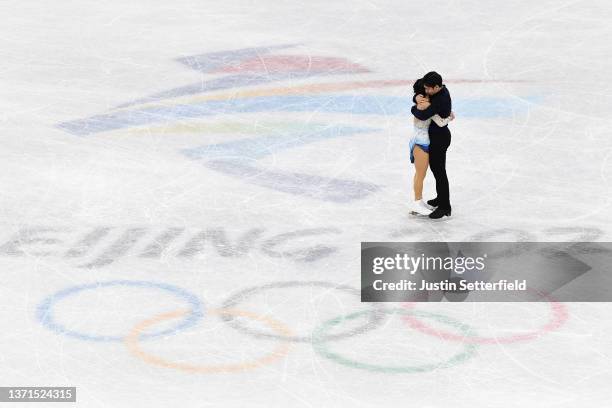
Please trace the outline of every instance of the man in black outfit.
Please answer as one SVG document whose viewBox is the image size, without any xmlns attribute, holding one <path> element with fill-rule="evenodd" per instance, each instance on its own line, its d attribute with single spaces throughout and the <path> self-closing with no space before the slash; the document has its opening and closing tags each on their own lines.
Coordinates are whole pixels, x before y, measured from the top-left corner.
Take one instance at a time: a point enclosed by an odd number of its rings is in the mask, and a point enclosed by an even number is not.
<svg viewBox="0 0 612 408">
<path fill-rule="evenodd" d="M 449 185 L 446 170 L 446 152 L 451 142 L 451 133 L 447 126 L 440 127 L 432 120 L 428 130 L 430 140 L 429 153 L 429 164 L 436 181 L 437 197 L 427 203 L 437 208 L 428 216 L 433 219 L 437 219 L 451 215 L 451 208 L 449 194 Z M 429 72 L 423 78 L 426 94 L 429 96 L 431 105 L 426 110 L 418 110 L 414 105 L 411 110 L 414 116 L 421 120 L 426 120 L 437 114 L 442 118 L 446 118 L 450 116 L 451 112 L 451 98 L 448 90 L 442 82 L 442 77 L 436 72 Z"/>
</svg>

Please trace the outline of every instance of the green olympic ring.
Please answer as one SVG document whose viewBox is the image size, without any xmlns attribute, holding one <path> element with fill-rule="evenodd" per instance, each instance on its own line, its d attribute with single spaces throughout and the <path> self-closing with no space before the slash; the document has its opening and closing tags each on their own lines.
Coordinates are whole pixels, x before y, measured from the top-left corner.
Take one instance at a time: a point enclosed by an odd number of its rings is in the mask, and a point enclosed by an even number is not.
<svg viewBox="0 0 612 408">
<path fill-rule="evenodd" d="M 316 352 L 322 356 L 340 364 L 353 368 L 361 369 L 375 372 L 390 373 L 419 373 L 428 372 L 443 368 L 449 368 L 467 360 L 475 355 L 477 345 L 473 344 L 465 344 L 463 351 L 450 357 L 448 360 L 438 363 L 434 363 L 412 366 L 388 366 L 365 363 L 350 359 L 328 349 L 325 341 L 326 333 L 333 327 L 345 321 L 355 319 L 369 313 L 384 313 L 386 314 L 395 313 L 407 315 L 414 315 L 425 318 L 432 318 L 443 324 L 449 325 L 456 328 L 467 337 L 474 336 L 473 330 L 468 326 L 456 320 L 446 316 L 421 311 L 400 309 L 386 309 L 375 311 L 365 310 L 342 316 L 331 319 L 325 322 L 314 331 L 313 340 L 313 346 Z"/>
</svg>

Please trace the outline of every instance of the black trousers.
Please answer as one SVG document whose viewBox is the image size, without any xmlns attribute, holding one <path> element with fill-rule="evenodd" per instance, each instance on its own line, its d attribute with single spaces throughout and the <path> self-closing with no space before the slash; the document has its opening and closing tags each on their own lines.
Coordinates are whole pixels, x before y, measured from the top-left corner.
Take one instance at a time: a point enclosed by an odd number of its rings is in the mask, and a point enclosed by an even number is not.
<svg viewBox="0 0 612 408">
<path fill-rule="evenodd" d="M 449 184 L 446 171 L 446 153 L 451 141 L 451 134 L 447 127 L 439 129 L 434 134 L 430 134 L 429 159 L 430 168 L 435 178 L 438 203 L 439 208 L 446 209 L 450 209 Z"/>
</svg>

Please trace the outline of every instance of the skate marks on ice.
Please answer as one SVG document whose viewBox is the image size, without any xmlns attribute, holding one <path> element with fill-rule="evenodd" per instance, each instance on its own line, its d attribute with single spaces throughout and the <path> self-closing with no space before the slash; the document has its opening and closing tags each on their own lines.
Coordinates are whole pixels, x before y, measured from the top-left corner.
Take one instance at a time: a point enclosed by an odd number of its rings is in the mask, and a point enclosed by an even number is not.
<svg viewBox="0 0 612 408">
<path fill-rule="evenodd" d="M 360 299 L 360 292 L 350 286 L 334 284 L 329 282 L 315 281 L 285 281 L 281 282 L 270 283 L 244 289 L 237 292 L 227 298 L 221 306 L 225 309 L 230 309 L 239 308 L 241 303 L 254 296 L 263 293 L 280 289 L 306 287 L 311 289 L 318 288 L 341 291 Z M 375 303 L 368 304 L 373 308 L 372 313 L 368 313 L 366 322 L 361 326 L 339 333 L 324 336 L 319 339 L 327 341 L 351 337 L 376 328 L 382 323 L 382 315 L 379 313 L 380 309 Z M 278 339 L 291 342 L 305 342 L 309 343 L 313 341 L 313 334 L 304 335 L 282 336 L 252 329 L 246 326 L 239 321 L 234 319 L 230 316 L 227 316 L 222 319 L 230 324 L 230 326 L 238 330 L 256 337 Z"/>
<path fill-rule="evenodd" d="M 204 305 L 197 296 L 179 287 L 165 283 L 144 281 L 122 280 L 112 280 L 72 286 L 61 290 L 44 299 L 38 306 L 36 310 L 37 319 L 46 328 L 59 334 L 82 340 L 96 342 L 120 342 L 125 340 L 124 336 L 104 333 L 86 333 L 68 327 L 58 321 L 55 317 L 54 309 L 56 305 L 67 299 L 85 295 L 101 289 L 123 287 L 157 293 L 157 296 L 164 293 L 190 306 L 188 313 L 180 321 L 170 328 L 141 335 L 145 339 L 155 338 L 170 335 L 189 328 L 196 324 L 204 315 Z"/>
<path fill-rule="evenodd" d="M 309 79 L 333 75 L 347 77 L 372 73 L 368 68 L 340 57 L 277 54 L 283 50 L 299 47 L 300 43 L 229 50 L 177 58 L 177 62 L 200 73 L 221 75 L 217 78 L 176 88 L 123 104 L 108 113 L 60 123 L 56 127 L 69 133 L 80 136 L 89 136 L 104 132 L 119 130 L 145 130 L 155 132 L 151 125 L 161 125 L 162 132 L 167 133 L 168 124 L 179 123 L 199 118 L 261 112 L 318 112 L 339 114 L 376 116 L 407 115 L 406 107 L 411 104 L 410 98 L 380 95 L 332 94 L 336 92 L 410 86 L 414 80 L 375 80 L 287 85 L 269 89 L 240 89 L 245 87 L 301 79 Z M 262 135 L 261 140 L 243 139 L 227 143 L 184 149 L 180 152 L 191 159 L 201 160 L 207 168 L 264 188 L 324 201 L 347 203 L 364 198 L 379 191 L 382 186 L 369 182 L 262 167 L 257 161 L 265 156 L 314 142 L 369 132 L 380 133 L 380 129 L 304 123 L 301 131 L 290 131 L 280 135 Z M 518 102 L 513 98 L 480 98 L 455 101 L 456 110 L 462 117 L 511 117 L 530 106 L 532 96 L 527 96 Z M 449 83 L 500 82 L 517 82 L 500 80 L 449 79 Z M 228 90 L 227 94 L 215 94 L 210 92 Z"/>
<path fill-rule="evenodd" d="M 200 255 L 207 253 L 230 259 L 242 259 L 249 256 L 260 256 L 302 263 L 312 263 L 343 251 L 344 244 L 351 245 L 360 238 L 348 230 L 331 225 L 313 228 L 294 229 L 286 231 L 271 231 L 264 226 L 239 229 L 220 226 L 199 227 L 195 226 L 132 226 L 126 227 L 102 225 L 96 226 L 55 226 L 34 225 L 23 227 L 15 231 L 8 230 L 5 236 L 0 236 L 0 256 L 29 259 L 36 258 L 58 258 L 82 268 L 102 268 L 127 257 L 135 257 L 150 261 L 174 259 L 198 262 Z M 440 241 L 473 242 L 514 242 L 511 246 L 499 253 L 488 255 L 501 259 L 518 255 L 529 249 L 528 242 L 567 242 L 566 250 L 577 254 L 593 252 L 593 247 L 581 243 L 601 240 L 605 232 L 595 226 L 573 227 L 555 227 L 529 231 L 512 228 L 491 229 L 463 235 L 464 228 L 447 224 L 438 229 L 427 222 L 420 230 L 412 225 L 405 228 L 378 226 L 380 240 L 417 242 Z"/>
<path fill-rule="evenodd" d="M 202 161 L 208 168 L 229 176 L 248 181 L 252 184 L 274 190 L 301 196 L 340 203 L 345 203 L 363 198 L 379 190 L 381 187 L 375 184 L 352 180 L 327 177 L 287 171 L 265 169 L 260 165 L 256 165 L 258 160 L 285 150 L 301 146 L 318 141 L 376 131 L 378 129 L 358 128 L 346 126 L 315 124 L 300 125 L 296 124 L 294 132 L 262 136 L 257 138 L 243 139 L 225 143 L 197 147 L 183 150 L 183 154 L 192 159 Z"/>
<path fill-rule="evenodd" d="M 149 227 L 145 226 L 125 227 L 95 226 L 86 227 L 48 226 L 29 226 L 22 228 L 0 243 L 0 256 L 30 259 L 52 257 L 63 259 L 71 263 L 78 262 L 75 266 L 83 268 L 99 268 L 107 266 L 127 256 L 151 260 L 158 260 L 172 258 L 197 262 L 202 253 L 212 251 L 218 256 L 231 259 L 240 259 L 249 256 L 261 256 L 310 263 L 329 256 L 339 250 L 333 237 L 343 232 L 339 229 L 334 227 L 309 228 L 292 230 L 284 232 L 269 232 L 264 228 L 249 228 L 236 232 L 234 228 L 230 231 L 222 227 L 197 228 L 191 227 Z M 316 239 L 320 243 L 303 245 L 304 239 Z"/>
<path fill-rule="evenodd" d="M 409 374 L 429 372 L 453 367 L 477 356 L 476 350 L 477 346 L 494 343 L 481 341 L 477 329 L 448 316 L 415 309 L 414 304 L 404 308 L 384 309 L 375 304 L 365 307 L 356 300 L 353 307 L 347 304 L 348 314 L 328 318 L 317 313 L 319 320 L 306 334 L 295 335 L 290 322 L 274 314 L 282 308 L 305 307 L 297 298 L 284 296 L 281 304 L 274 306 L 272 298 L 264 296 L 266 303 L 251 303 L 250 308 L 257 307 L 266 309 L 265 313 L 238 308 L 238 304 L 253 296 L 269 291 L 302 288 L 311 301 L 320 296 L 335 296 L 329 292 L 339 291 L 345 294 L 359 294 L 355 288 L 324 281 L 278 281 L 239 290 L 222 302 L 220 308 L 202 308 L 204 300 L 185 289 L 158 282 L 118 280 L 114 281 L 102 281 L 64 288 L 50 295 L 39 304 L 36 317 L 43 326 L 58 335 L 68 336 L 78 340 L 97 343 L 106 342 L 119 342 L 138 360 L 159 367 L 197 374 L 238 373 L 278 363 L 284 359 L 292 348 L 292 342 L 311 347 L 323 358 L 348 368 L 388 374 Z M 59 323 L 55 318 L 54 307 L 65 299 L 80 294 L 90 294 L 112 287 L 120 287 L 166 293 L 190 305 L 190 309 L 181 308 L 142 319 L 124 334 L 85 333 Z M 180 332 L 197 330 L 210 324 L 212 318 L 219 318 L 235 330 L 237 336 L 249 336 L 259 339 L 273 339 L 277 341 L 275 349 L 257 358 L 245 357 L 244 361 L 216 364 L 195 364 L 185 362 L 185 357 L 175 362 L 165 352 L 163 357 L 141 348 L 140 342 L 155 342 L 157 338 L 164 341 Z M 409 344 L 416 331 L 435 337 L 443 342 L 462 342 L 464 347 L 448 357 L 440 356 L 440 361 L 418 364 L 423 359 L 400 357 L 394 354 L 393 362 L 388 364 L 378 358 L 372 363 L 370 353 L 361 352 L 357 354 L 348 349 L 346 341 L 371 332 L 385 330 L 385 337 L 392 334 L 396 340 L 404 338 L 403 344 Z M 442 325 L 452 328 L 451 332 L 435 330 L 424 324 L 423 320 L 432 320 Z M 537 335 L 523 336 L 520 341 L 535 341 L 545 333 L 561 328 L 563 322 Z M 116 317 L 132 321 L 138 308 L 131 308 Z M 266 331 L 252 330 L 245 325 L 245 320 L 258 323 Z M 154 330 L 156 325 L 181 319 L 170 328 Z M 391 325 L 389 320 L 399 315 L 401 325 Z M 194 358 L 199 355 L 201 346 L 193 345 Z M 343 345 L 340 351 L 331 344 L 341 340 Z M 554 306 L 566 315 L 565 306 L 558 304 Z M 209 331 L 208 336 L 217 337 L 217 330 Z M 313 295 L 312 290 L 322 291 L 323 295 Z M 429 347 L 433 349 L 439 346 L 428 342 Z M 354 321 L 365 321 L 355 327 Z M 376 348 L 376 341 L 367 347 Z M 349 328 L 342 330 L 337 328 L 345 325 Z M 455 348 L 450 346 L 447 351 L 452 352 Z M 116 296 L 126 296 L 119 292 Z"/>
</svg>

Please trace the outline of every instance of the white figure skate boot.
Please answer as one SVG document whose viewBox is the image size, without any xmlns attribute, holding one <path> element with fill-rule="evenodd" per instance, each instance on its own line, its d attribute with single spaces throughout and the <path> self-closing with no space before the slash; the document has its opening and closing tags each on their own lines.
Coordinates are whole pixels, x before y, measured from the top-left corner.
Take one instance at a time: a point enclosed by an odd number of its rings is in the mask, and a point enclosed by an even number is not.
<svg viewBox="0 0 612 408">
<path fill-rule="evenodd" d="M 414 215 L 417 215 L 428 216 L 432 211 L 423 204 L 422 200 L 416 200 L 412 202 L 410 213 Z"/>
</svg>

